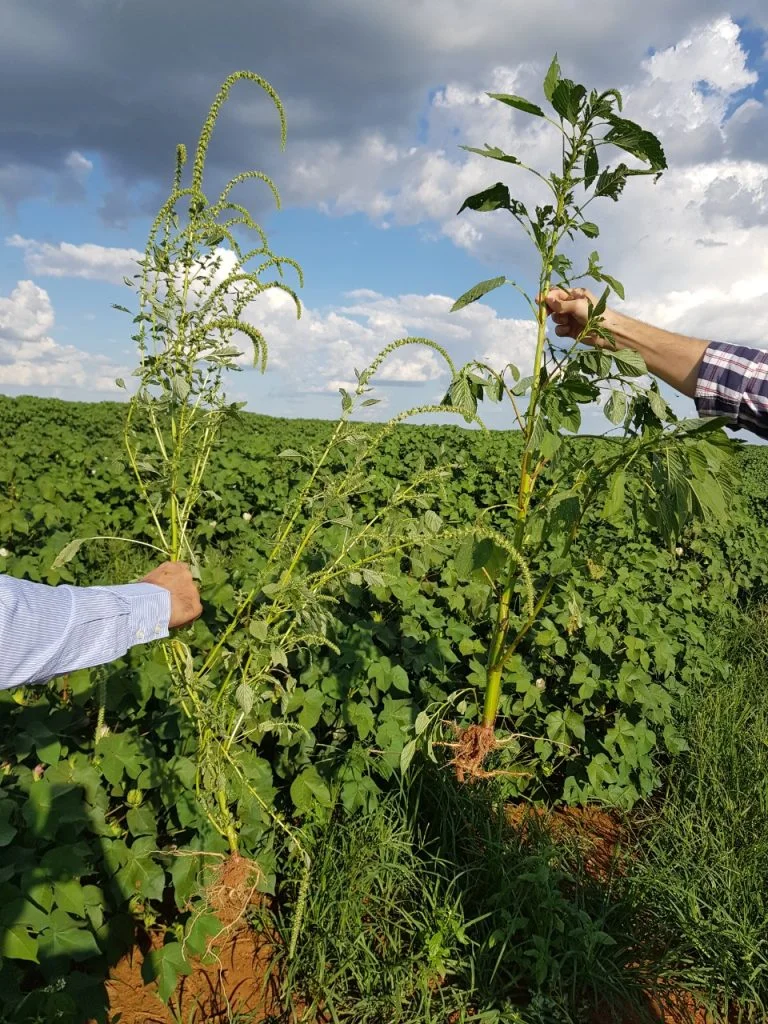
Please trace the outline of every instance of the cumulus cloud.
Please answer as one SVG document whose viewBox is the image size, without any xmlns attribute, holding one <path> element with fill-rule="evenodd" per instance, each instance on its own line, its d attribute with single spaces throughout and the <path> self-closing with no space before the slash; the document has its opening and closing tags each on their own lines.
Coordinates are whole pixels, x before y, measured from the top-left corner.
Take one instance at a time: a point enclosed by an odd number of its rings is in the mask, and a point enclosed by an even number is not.
<svg viewBox="0 0 768 1024">
<path fill-rule="evenodd" d="M 625 308 L 676 330 L 756 344 L 768 344 L 768 316 L 756 300 L 768 292 L 768 156 L 763 143 L 768 134 L 768 107 L 757 98 L 738 99 L 757 82 L 731 16 L 719 16 L 700 23 L 675 42 L 638 62 L 638 73 L 629 69 L 624 89 L 626 114 L 659 134 L 671 166 L 656 186 L 648 178 L 631 181 L 619 205 L 603 199 L 590 209 L 603 228 L 600 240 L 574 247 L 577 264 L 598 246 L 604 267 L 625 283 L 630 300 Z M 427 114 L 422 145 L 396 147 L 384 135 L 370 136 L 351 152 L 320 148 L 312 165 L 313 193 L 330 213 L 365 212 L 375 222 L 427 225 L 499 271 L 510 267 L 510 276 L 534 277 L 536 256 L 510 218 L 497 214 L 455 213 L 464 198 L 499 179 L 508 180 L 512 194 L 530 205 L 545 198 L 537 181 L 519 170 L 459 151 L 458 143 L 497 145 L 542 170 L 557 165 L 557 135 L 544 121 L 512 111 L 487 97 L 486 90 L 538 96 L 545 65 L 529 61 L 511 67 L 497 66 L 482 90 L 469 82 L 451 81 L 434 94 Z M 764 158 L 738 134 L 747 128 L 760 137 Z"/>
<path fill-rule="evenodd" d="M 28 390 L 66 395 L 74 389 L 81 389 L 93 394 L 117 396 L 114 378 L 127 370 L 112 364 L 107 357 L 88 353 L 78 348 L 57 343 L 51 335 L 55 320 L 53 308 L 48 293 L 29 279 L 18 282 L 9 295 L 0 297 L 0 388 Z"/>
<path fill-rule="evenodd" d="M 332 310 L 306 309 L 298 322 L 290 299 L 278 291 L 263 293 L 247 311 L 249 317 L 264 333 L 270 349 L 270 367 L 289 374 L 297 389 L 310 392 L 337 391 L 338 387 L 353 387 L 353 369 L 364 370 L 389 342 L 404 338 L 427 338 L 443 346 L 455 363 L 460 365 L 475 358 L 499 368 L 512 361 L 525 370 L 531 367 L 535 342 L 533 322 L 501 317 L 491 307 L 477 304 L 451 314 L 452 298 L 440 295 L 411 295 L 387 296 L 368 290 L 348 294 L 349 303 Z M 449 378 L 449 368 L 438 352 L 415 344 L 396 349 L 383 365 L 376 378 L 381 386 L 416 386 L 438 381 L 442 387 Z"/>
<path fill-rule="evenodd" d="M 6 238 L 6 245 L 21 249 L 24 253 L 25 266 L 33 274 L 43 276 L 81 278 L 91 280 L 98 280 L 121 284 L 124 276 L 130 276 L 136 272 L 136 262 L 142 255 L 137 249 L 108 247 L 95 244 L 83 244 L 77 245 L 65 242 L 54 244 L 25 238 L 17 234 Z"/>
<path fill-rule="evenodd" d="M 113 192 L 108 211 L 117 204 L 117 187 L 125 183 L 127 193 L 140 182 L 167 183 L 177 141 L 193 144 L 216 87 L 233 67 L 253 67 L 277 87 L 289 109 L 290 154 L 333 140 L 345 154 L 378 134 L 387 145 L 409 146 L 424 100 L 438 83 L 456 81 L 458 68 L 470 89 L 487 87 L 490 68 L 501 66 L 538 68 L 556 50 L 567 57 L 575 77 L 608 86 L 624 76 L 631 87 L 642 78 L 641 62 L 650 51 L 662 52 L 686 39 L 702 24 L 716 25 L 730 10 L 727 0 L 646 0 L 639 19 L 634 0 L 593 0 L 588 17 L 564 16 L 560 0 L 510 7 L 507 0 L 474 0 L 470 17 L 463 0 L 393 0 L 383 5 L 362 4 L 355 0 L 328 0 L 320 5 L 291 0 L 253 5 L 236 0 L 163 0 L 134 0 L 124 3 L 5 0 L 0 11 L 0 92 L 15 97 L 0 110 L 0 134 L 7 166 L 61 174 L 68 151 L 99 155 Z M 271 160 L 277 152 L 274 115 L 267 100 L 245 87 L 230 99 L 212 148 L 213 173 L 268 162 L 284 181 L 286 164 Z M 684 68 L 689 78 L 698 73 L 708 44 L 722 73 L 711 85 L 728 90 L 735 80 L 726 39 L 712 31 L 708 38 L 657 64 L 656 77 L 669 74 L 666 64 Z M 740 0 L 739 17 L 766 27 L 768 16 L 764 0 Z M 142 211 L 126 195 L 126 217 Z M 179 26 L 184 29 L 184 47 L 178 46 Z"/>
</svg>

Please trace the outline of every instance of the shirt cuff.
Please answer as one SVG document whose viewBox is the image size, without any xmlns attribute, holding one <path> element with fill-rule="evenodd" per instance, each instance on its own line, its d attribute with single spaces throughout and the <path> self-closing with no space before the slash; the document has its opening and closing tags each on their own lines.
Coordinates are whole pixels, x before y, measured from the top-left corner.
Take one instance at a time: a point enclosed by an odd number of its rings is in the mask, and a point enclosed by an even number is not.
<svg viewBox="0 0 768 1024">
<path fill-rule="evenodd" d="M 694 400 L 698 414 L 702 417 L 725 417 L 735 421 L 738 417 L 742 394 L 744 374 L 747 368 L 745 359 L 739 357 L 738 347 L 724 343 L 712 342 L 706 348 L 699 370 L 695 389 Z"/>
<path fill-rule="evenodd" d="M 169 624 L 171 612 L 171 595 L 167 589 L 148 583 L 137 583 L 109 587 L 110 592 L 127 601 L 129 608 L 129 630 L 127 639 L 130 646 L 164 638 L 169 635 Z"/>
</svg>

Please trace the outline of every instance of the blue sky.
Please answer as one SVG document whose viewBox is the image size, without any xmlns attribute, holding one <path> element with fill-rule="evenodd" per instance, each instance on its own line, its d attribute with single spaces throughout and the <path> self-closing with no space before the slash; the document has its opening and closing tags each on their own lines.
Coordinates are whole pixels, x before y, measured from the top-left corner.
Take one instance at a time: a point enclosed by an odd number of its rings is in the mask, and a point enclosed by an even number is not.
<svg viewBox="0 0 768 1024">
<path fill-rule="evenodd" d="M 734 9 L 713 2 L 680 4 L 664 18 L 645 18 L 630 41 L 617 19 L 595 20 L 593 33 L 538 41 L 534 23 L 493 32 L 501 4 L 481 0 L 469 38 L 453 3 L 445 3 L 441 28 L 424 37 L 433 0 L 424 0 L 418 17 L 405 1 L 391 4 L 392 24 L 379 13 L 333 0 L 326 16 L 350 36 L 343 54 L 322 38 L 327 24 L 305 25 L 306 39 L 281 36 L 269 51 L 256 45 L 249 65 L 271 77 L 286 101 L 289 123 L 289 149 L 280 157 L 268 102 L 245 91 L 226 108 L 211 150 L 212 178 L 219 180 L 251 165 L 268 169 L 284 193 L 285 209 L 272 213 L 254 188 L 243 193 L 257 209 L 274 249 L 303 263 L 305 320 L 294 327 L 279 304 L 267 303 L 251 313 L 275 347 L 266 377 L 248 371 L 233 378 L 232 393 L 257 411 L 273 414 L 335 416 L 338 385 L 398 333 L 428 334 L 447 346 L 455 358 L 530 359 L 531 345 L 524 304 L 511 290 L 494 293 L 486 307 L 449 315 L 451 300 L 478 280 L 501 273 L 529 282 L 534 264 L 500 215 L 454 215 L 465 196 L 501 178 L 517 188 L 515 174 L 458 150 L 459 143 L 502 145 L 546 167 L 553 154 L 550 141 L 507 108 L 486 99 L 485 90 L 519 92 L 541 100 L 539 82 L 555 47 L 567 74 L 592 86 L 618 85 L 626 93 L 628 114 L 663 137 L 671 169 L 656 187 L 642 178 L 625 204 L 606 203 L 599 211 L 603 264 L 627 286 L 626 311 L 683 333 L 767 346 L 768 322 L 754 296 L 768 296 L 768 118 L 765 10 L 757 3 Z M 126 0 L 111 15 L 98 0 L 73 0 L 83 25 L 65 23 L 58 6 L 45 0 L 11 1 L 0 15 L 0 36 L 14 52 L 0 82 L 30 78 L 19 109 L 0 115 L 0 203 L 0 391 L 78 398 L 112 398 L 109 380 L 134 364 L 127 319 L 110 308 L 113 302 L 132 304 L 116 269 L 143 246 L 151 214 L 163 194 L 177 141 L 191 145 L 218 83 L 246 54 L 206 51 L 207 7 L 188 4 L 189 53 L 173 67 L 151 67 L 152 90 L 138 82 L 151 9 L 143 0 Z M 385 414 L 438 397 L 448 383 L 433 360 L 400 361 L 382 386 Z M 268 3 L 261 14 L 277 23 L 285 9 Z M 309 36 L 318 40 L 310 62 L 304 58 Z M 680 413 L 691 414 L 692 402 L 674 399 Z M 79 55 L 70 51 L 84 34 Z"/>
</svg>

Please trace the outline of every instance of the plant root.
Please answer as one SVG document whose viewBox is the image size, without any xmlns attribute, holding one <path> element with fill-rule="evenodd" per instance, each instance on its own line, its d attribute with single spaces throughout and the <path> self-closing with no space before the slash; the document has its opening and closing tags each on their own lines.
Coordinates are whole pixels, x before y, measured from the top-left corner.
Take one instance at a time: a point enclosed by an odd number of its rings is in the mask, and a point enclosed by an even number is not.
<svg viewBox="0 0 768 1024">
<path fill-rule="evenodd" d="M 521 771 L 495 770 L 486 770 L 483 766 L 489 754 L 507 745 L 505 741 L 498 741 L 492 727 L 475 724 L 463 729 L 454 723 L 448 723 L 456 736 L 456 742 L 440 744 L 452 749 L 454 753 L 450 763 L 454 770 L 458 782 L 470 784 L 476 781 L 504 776 L 509 777 L 528 777 L 530 773 Z"/>
<path fill-rule="evenodd" d="M 257 864 L 249 859 L 235 854 L 228 857 L 220 866 L 213 881 L 206 891 L 207 910 L 219 920 L 223 926 L 222 933 L 215 937 L 216 942 L 224 933 L 234 930 L 243 919 L 249 907 L 259 902 L 258 889 L 262 874 Z"/>
</svg>

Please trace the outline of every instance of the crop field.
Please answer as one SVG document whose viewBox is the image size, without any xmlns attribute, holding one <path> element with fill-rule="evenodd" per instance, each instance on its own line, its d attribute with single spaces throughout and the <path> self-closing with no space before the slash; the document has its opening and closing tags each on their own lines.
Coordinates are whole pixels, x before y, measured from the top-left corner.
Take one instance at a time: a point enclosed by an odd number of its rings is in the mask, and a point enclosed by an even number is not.
<svg viewBox="0 0 768 1024">
<path fill-rule="evenodd" d="M 643 1021 L 764 1021 L 768 1013 L 768 597 L 768 449 L 729 439 L 722 420 L 679 419 L 639 351 L 616 344 L 607 303 L 625 290 L 593 253 L 574 252 L 572 243 L 601 233 L 582 211 L 595 199 L 610 209 L 638 176 L 660 177 L 668 165 L 659 139 L 624 116 L 620 92 L 588 90 L 564 77 L 555 56 L 542 87 L 553 116 L 522 96 L 488 95 L 558 133 L 559 166 L 544 174 L 491 144 L 469 152 L 534 177 L 545 198 L 530 210 L 499 181 L 463 201 L 462 216 L 505 215 L 532 243 L 531 293 L 502 276 L 479 282 L 454 301 L 456 312 L 509 285 L 523 296 L 534 318 L 530 366 L 457 365 L 441 342 L 416 336 L 394 339 L 340 391 L 337 421 L 269 419 L 229 400 L 228 381 L 248 356 L 264 372 L 270 344 L 256 325 L 262 293 L 277 288 L 301 315 L 299 264 L 271 250 L 266 234 L 232 193 L 254 180 L 280 199 L 275 183 L 257 170 L 237 173 L 217 196 L 206 192 L 205 163 L 219 113 L 234 85 L 253 88 L 286 131 L 285 111 L 272 87 L 252 71 L 230 74 L 215 97 L 192 158 L 178 145 L 170 192 L 152 224 L 124 307 L 139 359 L 119 404 L 0 397 L 0 572 L 40 583 L 97 586 L 137 581 L 161 561 L 187 561 L 199 585 L 204 611 L 197 621 L 108 665 L 71 672 L 44 685 L 0 690 L 0 1020 L 15 1024 L 220 1024 L 631 1024 Z M 380 369 L 413 346 L 440 364 L 448 383 L 443 400 L 375 421 Z M 549 329 L 547 294 L 588 278 L 603 290 L 578 296 L 583 316 Z M 508 412 L 509 430 L 487 431 L 481 415 L 491 402 Z M 604 435 L 581 433 L 589 407 L 608 421 Z M 437 414 L 453 424 L 416 424 Z"/>
<path fill-rule="evenodd" d="M 438 873 L 428 854 L 419 865 L 415 834 L 440 828 L 433 802 L 452 818 L 489 812 L 482 784 L 454 793 L 441 748 L 405 773 L 417 810 L 398 820 L 401 757 L 423 715 L 471 721 L 483 680 L 477 653 L 492 624 L 485 610 L 491 553 L 433 537 L 414 554 L 385 561 L 368 581 L 343 582 L 327 612 L 336 652 L 303 650 L 275 659 L 280 691 L 256 709 L 240 758 L 250 784 L 236 799 L 242 847 L 259 864 L 258 892 L 275 895 L 287 943 L 301 875 L 291 835 L 275 825 L 276 814 L 311 852 L 308 906 L 291 972 L 296 987 L 325 1001 L 337 983 L 344 991 L 338 1019 L 445 1019 L 446 1010 L 461 1011 L 467 1020 L 516 1020 L 516 1016 L 476 1016 L 456 992 L 469 985 L 469 966 L 488 974 L 515 898 L 537 904 L 513 926 L 484 1011 L 528 999 L 573 1000 L 561 986 L 595 983 L 556 961 L 564 953 L 586 957 L 591 944 L 612 939 L 609 895 L 570 889 L 577 868 L 543 852 L 544 834 L 523 842 L 493 831 L 500 863 L 525 864 L 530 892 L 505 891 L 498 906 L 491 891 L 470 894 L 486 919 L 472 922 L 458 881 Z M 116 666 L 72 674 L 47 687 L 2 693 L 3 784 L 0 795 L 5 953 L 2 993 L 8 1020 L 73 1020 L 76 1006 L 103 1013 L 103 978 L 140 934 L 165 937 L 146 960 L 167 999 L 187 970 L 181 953 L 200 954 L 219 927 L 200 901 L 200 884 L 228 849 L 193 797 L 198 730 L 183 714 L 160 652 L 138 648 Z M 595 803 L 647 814 L 669 766 L 695 754 L 707 769 L 715 751 L 690 750 L 690 723 L 680 711 L 687 694 L 743 696 L 726 637 L 742 632 L 766 580 L 768 460 L 764 449 L 744 447 L 734 457 L 741 465 L 740 493 L 725 523 L 693 526 L 670 552 L 649 535 L 637 540 L 630 515 L 590 520 L 576 553 L 567 591 L 578 600 L 578 614 L 564 594 L 554 595 L 525 642 L 503 712 L 515 741 L 496 755 L 501 773 L 492 782 L 493 802 Z M 5 572 L 43 582 L 104 584 L 138 578 L 154 563 L 150 550 L 95 541 L 59 571 L 50 566 L 72 536 L 122 535 L 150 543 L 151 527 L 123 458 L 120 439 L 125 407 L 22 398 L 0 400 L 2 435 L 10 440 L 0 465 L 0 526 Z M 305 474 L 297 460 L 280 454 L 321 445 L 332 425 L 243 415 L 226 427 L 193 528 L 193 546 L 206 554 L 200 571 L 205 614 L 192 630 L 191 647 L 204 651 L 265 559 L 283 508 Z M 400 427 L 386 438 L 360 504 L 363 515 L 378 506 L 385 491 L 421 467 L 454 466 L 431 497 L 428 509 L 447 524 L 502 501 L 510 465 L 519 454 L 519 436 L 446 427 Z M 355 974 L 355 948 L 317 951 L 324 920 L 337 914 L 316 887 L 345 888 L 360 869 L 356 856 L 379 859 L 383 920 L 364 923 L 362 932 L 408 928 L 397 905 L 400 875 L 407 904 L 415 870 L 438 906 L 409 911 L 451 916 L 413 923 L 420 950 L 398 934 L 391 978 L 366 978 L 379 992 L 358 991 L 357 979 L 312 977 L 306 957 L 348 957 L 333 970 Z M 754 988 L 766 995 L 768 959 L 760 953 Z M 449 990 L 429 997 L 417 985 L 440 980 Z M 570 920 L 585 932 L 541 934 Z M 494 527 L 509 529 L 511 512 L 496 510 Z M 335 922 L 325 943 L 339 942 L 346 922 Z M 340 525 L 328 534 L 329 551 L 339 543 Z M 712 738 L 707 727 L 695 740 L 706 749 Z"/>
</svg>

